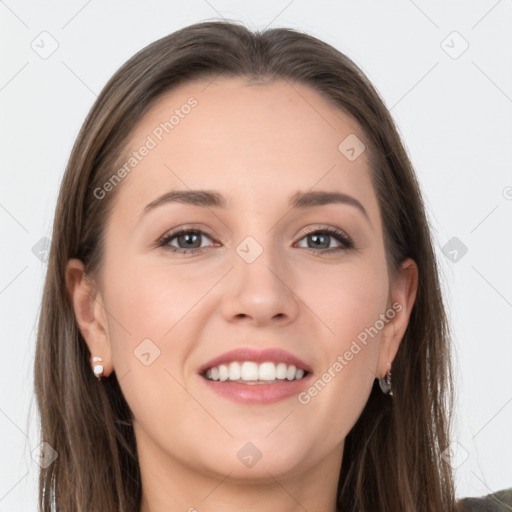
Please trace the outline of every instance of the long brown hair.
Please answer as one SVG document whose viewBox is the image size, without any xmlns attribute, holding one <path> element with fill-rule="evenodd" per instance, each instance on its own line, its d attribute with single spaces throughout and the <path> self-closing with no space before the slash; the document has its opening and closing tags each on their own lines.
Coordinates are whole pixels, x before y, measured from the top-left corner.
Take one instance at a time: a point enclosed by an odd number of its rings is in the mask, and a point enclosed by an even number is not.
<svg viewBox="0 0 512 512">
<path fill-rule="evenodd" d="M 393 364 L 393 399 L 383 394 L 376 382 L 364 410 L 346 438 L 338 486 L 338 509 L 345 511 L 456 511 L 452 471 L 445 451 L 449 445 L 453 389 L 448 326 L 431 235 L 417 179 L 393 121 L 380 96 L 359 68 L 346 56 L 324 42 L 296 30 L 279 28 L 253 33 L 238 22 L 209 21 L 188 26 L 150 44 L 127 61 L 107 83 L 88 114 L 72 150 L 59 193 L 39 323 L 35 364 L 35 386 L 40 414 L 42 439 L 57 451 L 58 459 L 40 472 L 40 506 L 42 511 L 77 512 L 139 512 L 141 503 L 141 480 L 129 407 L 122 395 L 115 372 L 99 383 L 91 371 L 88 350 L 77 325 L 66 285 L 65 268 L 70 257 L 83 260 L 87 276 L 98 276 L 102 261 L 104 229 L 120 184 L 101 201 L 94 196 L 94 190 L 106 183 L 115 171 L 134 126 L 162 94 L 189 80 L 240 77 L 263 82 L 278 79 L 308 85 L 334 106 L 356 118 L 362 128 L 370 157 L 371 177 L 380 208 L 389 274 L 393 275 L 408 256 L 416 262 L 419 272 L 418 291 L 408 326 Z"/>
</svg>

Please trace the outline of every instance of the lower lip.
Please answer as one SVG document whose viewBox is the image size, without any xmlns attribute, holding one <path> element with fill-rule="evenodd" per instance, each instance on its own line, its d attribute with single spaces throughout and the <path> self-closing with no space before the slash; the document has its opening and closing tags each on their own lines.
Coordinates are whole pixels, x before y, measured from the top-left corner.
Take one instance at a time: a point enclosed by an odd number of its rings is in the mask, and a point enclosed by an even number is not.
<svg viewBox="0 0 512 512">
<path fill-rule="evenodd" d="M 274 403 L 298 394 L 308 386 L 313 374 L 309 374 L 301 379 L 289 381 L 287 380 L 279 381 L 267 384 L 245 384 L 229 381 L 216 381 L 207 379 L 201 375 L 200 377 L 211 390 L 219 395 L 234 401 L 247 404 L 267 404 Z"/>
</svg>

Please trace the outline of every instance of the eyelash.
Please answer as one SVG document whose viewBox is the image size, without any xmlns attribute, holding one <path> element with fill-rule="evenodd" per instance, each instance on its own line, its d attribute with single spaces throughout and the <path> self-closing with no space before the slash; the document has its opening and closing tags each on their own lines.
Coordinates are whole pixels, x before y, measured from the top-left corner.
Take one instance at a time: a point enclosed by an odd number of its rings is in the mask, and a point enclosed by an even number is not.
<svg viewBox="0 0 512 512">
<path fill-rule="evenodd" d="M 306 248 L 316 253 L 336 253 L 340 251 L 347 251 L 355 248 L 355 245 L 351 238 L 342 231 L 338 229 L 329 227 L 319 228 L 305 233 L 299 241 L 312 234 L 319 234 L 331 236 L 344 245 L 341 247 L 324 249 Z M 176 231 L 166 234 L 158 240 L 157 245 L 158 247 L 162 247 L 172 253 L 191 254 L 202 252 L 205 248 L 196 248 L 186 249 L 173 247 L 168 245 L 171 240 L 183 234 L 197 234 L 206 235 L 208 238 L 213 239 L 208 233 L 198 229 L 192 229 L 182 228 Z"/>
</svg>

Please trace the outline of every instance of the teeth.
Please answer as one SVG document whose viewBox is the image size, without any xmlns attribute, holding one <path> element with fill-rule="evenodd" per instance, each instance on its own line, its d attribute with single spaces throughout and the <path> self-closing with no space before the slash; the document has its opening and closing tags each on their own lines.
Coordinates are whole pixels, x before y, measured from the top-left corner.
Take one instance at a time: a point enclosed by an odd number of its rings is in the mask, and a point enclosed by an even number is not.
<svg viewBox="0 0 512 512">
<path fill-rule="evenodd" d="M 225 365 L 219 365 L 219 377 L 220 381 L 225 381 L 228 379 L 229 375 L 229 370 L 227 366 Z"/>
<path fill-rule="evenodd" d="M 212 367 L 205 372 L 205 377 L 210 380 L 221 381 L 265 381 L 270 382 L 280 380 L 298 380 L 303 378 L 305 374 L 304 369 L 298 369 L 293 365 L 289 365 L 282 363 L 265 362 L 260 364 L 248 361 L 242 362 L 233 362 L 228 365 L 222 364 L 216 367 Z"/>
<path fill-rule="evenodd" d="M 259 365 L 258 376 L 259 380 L 271 381 L 276 379 L 276 374 L 277 372 L 275 364 L 271 362 L 266 362 Z"/>
<path fill-rule="evenodd" d="M 229 366 L 229 377 L 227 377 L 231 380 L 239 380 L 241 377 L 241 368 L 239 363 L 237 362 L 231 362 Z"/>
<path fill-rule="evenodd" d="M 279 363 L 276 368 L 276 375 L 277 379 L 285 379 L 287 375 L 287 365 L 284 363 Z"/>
<path fill-rule="evenodd" d="M 245 381 L 258 380 L 258 366 L 256 363 L 252 362 L 244 362 L 241 366 L 241 379 Z"/>
</svg>

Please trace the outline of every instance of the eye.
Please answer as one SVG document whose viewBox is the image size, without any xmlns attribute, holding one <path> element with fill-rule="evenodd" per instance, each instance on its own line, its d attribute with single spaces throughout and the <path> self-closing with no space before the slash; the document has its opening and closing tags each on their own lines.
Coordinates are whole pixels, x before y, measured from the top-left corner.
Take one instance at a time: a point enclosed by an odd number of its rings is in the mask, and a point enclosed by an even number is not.
<svg viewBox="0 0 512 512">
<path fill-rule="evenodd" d="M 175 253 L 181 253 L 190 254 L 198 252 L 202 252 L 203 246 L 201 246 L 201 237 L 205 237 L 211 240 L 211 238 L 203 231 L 195 229 L 184 229 L 182 228 L 176 231 L 166 234 L 158 241 L 158 246 Z M 169 244 L 175 239 L 178 247 Z"/>
<path fill-rule="evenodd" d="M 174 253 L 191 254 L 203 252 L 203 249 L 212 245 L 203 246 L 201 243 L 201 238 L 205 237 L 210 240 L 213 238 L 200 229 L 181 228 L 173 232 L 165 234 L 157 243 L 157 246 Z M 309 231 L 300 241 L 308 239 L 312 241 L 311 245 L 308 243 L 307 247 L 303 247 L 319 253 L 333 253 L 354 248 L 354 244 L 351 238 L 342 231 L 336 228 L 328 227 Z M 339 247 L 331 247 L 331 239 L 337 240 L 342 245 Z M 172 244 L 174 240 L 177 246 Z"/>
<path fill-rule="evenodd" d="M 327 252 L 331 253 L 354 248 L 354 244 L 351 238 L 342 231 L 336 228 L 326 227 L 327 228 L 317 229 L 306 234 L 301 240 L 308 239 L 312 241 L 311 246 L 308 242 L 307 248 L 317 252 Z M 330 247 L 330 239 L 334 239 L 341 243 L 341 247 Z"/>
</svg>

